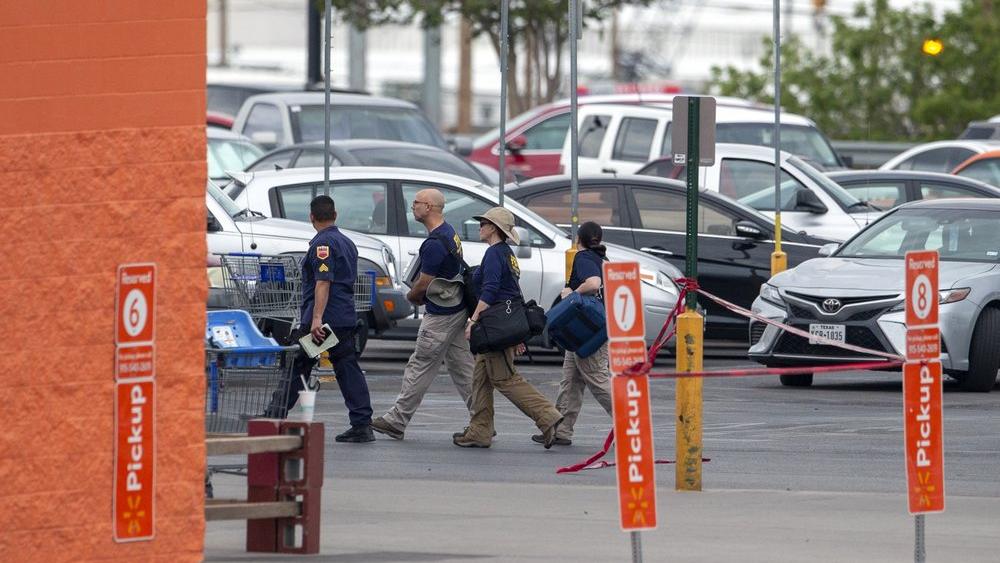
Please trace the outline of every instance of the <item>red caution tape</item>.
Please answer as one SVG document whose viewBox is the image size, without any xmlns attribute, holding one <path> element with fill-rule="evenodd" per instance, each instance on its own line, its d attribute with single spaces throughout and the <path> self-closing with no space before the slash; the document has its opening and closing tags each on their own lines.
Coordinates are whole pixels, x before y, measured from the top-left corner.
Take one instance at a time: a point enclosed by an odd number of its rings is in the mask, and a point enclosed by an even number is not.
<svg viewBox="0 0 1000 563">
<path fill-rule="evenodd" d="M 648 372 L 647 375 L 652 378 L 676 379 L 690 377 L 701 377 L 705 378 L 718 377 L 735 377 L 777 375 L 785 375 L 863 370 L 873 370 L 893 368 L 903 366 L 903 361 L 874 361 L 872 362 L 862 362 L 838 364 L 834 365 L 773 368 L 762 367 L 758 368 L 728 369 L 694 372 Z"/>
<path fill-rule="evenodd" d="M 607 454 L 614 439 L 614 433 L 612 429 L 609 433 L 603 445 L 602 449 L 584 461 L 576 464 L 557 469 L 557 474 L 578 472 L 584 470 L 599 469 L 616 466 L 615 462 L 605 461 L 601 459 Z M 656 464 L 672 464 L 677 463 L 673 460 L 658 459 L 653 462 Z M 703 458 L 702 461 L 707 462 L 712 461 L 708 458 Z"/>
<path fill-rule="evenodd" d="M 755 313 L 701 289 L 695 279 L 679 278 L 675 282 L 679 287 L 678 298 L 659 333 L 649 348 L 646 362 L 632 366 L 624 372 L 623 376 L 647 375 L 652 378 L 674 379 L 690 377 L 735 377 L 821 373 L 844 371 L 886 369 L 900 367 L 905 359 L 899 355 L 848 344 L 809 334 L 805 331 Z M 694 291 L 738 314 L 782 329 L 789 333 L 827 345 L 847 350 L 886 358 L 882 361 L 860 362 L 831 365 L 776 368 L 751 368 L 693 372 L 650 372 L 659 350 L 676 332 L 676 319 L 684 305 L 688 291 Z M 612 467 L 615 463 L 601 460 L 608 452 L 614 440 L 613 429 L 608 435 L 601 450 L 582 462 L 557 469 L 556 474 L 577 472 L 582 470 Z M 656 464 L 670 464 L 676 462 L 669 460 L 655 460 Z M 703 457 L 704 463 L 711 460 Z"/>
</svg>

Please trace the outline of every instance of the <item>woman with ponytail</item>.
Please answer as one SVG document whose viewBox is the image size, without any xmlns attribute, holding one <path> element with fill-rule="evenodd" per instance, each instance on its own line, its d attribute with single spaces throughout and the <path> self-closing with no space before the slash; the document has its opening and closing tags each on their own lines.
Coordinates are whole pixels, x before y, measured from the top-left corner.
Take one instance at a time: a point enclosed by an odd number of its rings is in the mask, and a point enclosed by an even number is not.
<svg viewBox="0 0 1000 563">
<path fill-rule="evenodd" d="M 608 346 L 606 342 L 598 351 L 584 358 L 579 357 L 575 352 L 565 351 L 563 373 L 555 406 L 564 417 L 556 432 L 554 445 L 571 445 L 574 424 L 580 412 L 585 388 L 589 388 L 595 398 L 608 414 L 612 415 L 612 399 L 610 385 L 610 371 L 608 361 Z M 564 298 L 574 291 L 584 295 L 594 295 L 603 300 L 602 290 L 603 286 L 602 262 L 606 260 L 606 247 L 602 244 L 603 230 L 596 222 L 585 222 L 578 228 L 576 244 L 577 249 L 568 283 L 560 295 Z M 543 443 L 545 437 L 541 434 L 532 436 L 533 441 Z"/>
</svg>

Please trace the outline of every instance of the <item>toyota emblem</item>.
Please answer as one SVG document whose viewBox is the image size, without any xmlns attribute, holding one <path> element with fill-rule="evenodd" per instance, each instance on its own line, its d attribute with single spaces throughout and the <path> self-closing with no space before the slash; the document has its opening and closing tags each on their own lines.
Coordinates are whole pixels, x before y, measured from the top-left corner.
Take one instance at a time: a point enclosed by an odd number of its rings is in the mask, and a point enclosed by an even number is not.
<svg viewBox="0 0 1000 563">
<path fill-rule="evenodd" d="M 842 304 L 840 300 L 835 298 L 827 298 L 822 303 L 822 309 L 827 313 L 835 313 L 841 308 Z"/>
</svg>

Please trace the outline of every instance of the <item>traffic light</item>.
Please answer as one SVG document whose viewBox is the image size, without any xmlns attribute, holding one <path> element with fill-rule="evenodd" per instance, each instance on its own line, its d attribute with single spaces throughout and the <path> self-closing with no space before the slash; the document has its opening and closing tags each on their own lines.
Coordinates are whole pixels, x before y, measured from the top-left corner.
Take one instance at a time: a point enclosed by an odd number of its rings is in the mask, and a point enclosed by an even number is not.
<svg viewBox="0 0 1000 563">
<path fill-rule="evenodd" d="M 925 39 L 922 45 L 922 52 L 930 56 L 938 56 L 943 50 L 943 42 L 939 39 L 931 38 L 929 39 Z"/>
</svg>

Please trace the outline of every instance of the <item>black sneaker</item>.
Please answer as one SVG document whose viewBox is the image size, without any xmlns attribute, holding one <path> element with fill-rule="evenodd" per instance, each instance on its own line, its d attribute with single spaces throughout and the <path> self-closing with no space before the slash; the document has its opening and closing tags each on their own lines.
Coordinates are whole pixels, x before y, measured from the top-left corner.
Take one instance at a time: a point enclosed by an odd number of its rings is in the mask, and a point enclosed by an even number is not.
<svg viewBox="0 0 1000 563">
<path fill-rule="evenodd" d="M 566 446 L 570 446 L 572 443 L 570 439 L 556 437 L 552 445 Z M 541 444 L 545 444 L 545 437 L 541 434 L 536 434 L 531 436 L 532 441 Z"/>
<path fill-rule="evenodd" d="M 376 441 L 371 426 L 367 425 L 362 426 L 352 426 L 351 428 L 335 437 L 335 442 L 362 443 Z"/>
</svg>

